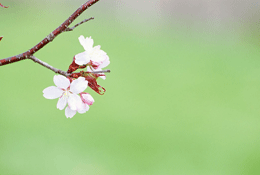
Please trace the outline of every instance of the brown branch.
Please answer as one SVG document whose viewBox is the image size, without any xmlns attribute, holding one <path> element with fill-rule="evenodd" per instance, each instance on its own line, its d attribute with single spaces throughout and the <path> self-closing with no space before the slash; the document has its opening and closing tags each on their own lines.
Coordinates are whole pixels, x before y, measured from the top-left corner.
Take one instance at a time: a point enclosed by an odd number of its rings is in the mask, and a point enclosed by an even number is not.
<svg viewBox="0 0 260 175">
<path fill-rule="evenodd" d="M 70 28 L 66 28 L 65 31 L 72 31 L 77 27 L 82 24 L 91 20 L 95 18 L 94 17 L 90 17 L 92 18 L 86 19 L 84 20 L 74 26 Z"/>
<path fill-rule="evenodd" d="M 100 0 L 89 0 L 78 8 L 70 17 L 57 28 L 46 37 L 40 42 L 29 50 L 25 52 L 11 57 L 5 58 L 0 60 L 0 66 L 12 63 L 26 59 L 27 59 L 46 45 L 50 42 L 61 33 L 65 31 L 72 22 L 89 7 L 99 1 Z"/>
<path fill-rule="evenodd" d="M 32 55 L 28 57 L 30 59 L 34 61 L 34 62 L 39 64 L 53 71 L 54 71 L 54 72 L 67 77 L 68 76 L 72 75 L 68 73 L 59 69 L 55 68 L 47 63 L 42 61 L 34 56 Z"/>
</svg>

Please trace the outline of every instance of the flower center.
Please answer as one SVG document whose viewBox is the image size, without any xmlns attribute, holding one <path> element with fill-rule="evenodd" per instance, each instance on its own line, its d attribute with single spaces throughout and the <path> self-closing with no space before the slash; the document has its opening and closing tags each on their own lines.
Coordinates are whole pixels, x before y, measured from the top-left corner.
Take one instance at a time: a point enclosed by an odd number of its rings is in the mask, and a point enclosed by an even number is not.
<svg viewBox="0 0 260 175">
<path fill-rule="evenodd" d="M 65 98 L 67 98 L 71 95 L 69 94 L 73 94 L 69 91 L 69 89 L 65 90 L 64 89 L 63 97 Z"/>
</svg>

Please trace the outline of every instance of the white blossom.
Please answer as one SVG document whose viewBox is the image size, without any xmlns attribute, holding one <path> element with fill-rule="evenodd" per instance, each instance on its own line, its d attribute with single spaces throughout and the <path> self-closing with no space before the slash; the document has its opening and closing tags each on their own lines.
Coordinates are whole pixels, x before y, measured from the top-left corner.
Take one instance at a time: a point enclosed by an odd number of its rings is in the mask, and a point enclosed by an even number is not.
<svg viewBox="0 0 260 175">
<path fill-rule="evenodd" d="M 76 113 L 77 112 L 82 114 L 88 111 L 89 109 L 89 105 L 92 105 L 94 102 L 94 100 L 92 96 L 88 93 L 83 92 L 79 94 L 81 95 L 80 96 L 83 103 L 83 108 L 79 110 L 73 110 L 68 106 L 65 110 L 65 114 L 67 118 L 72 118 Z"/>
<path fill-rule="evenodd" d="M 61 75 L 55 75 L 53 81 L 56 86 L 52 86 L 48 87 L 43 90 L 43 96 L 48 99 L 54 99 L 59 98 L 57 105 L 57 109 L 63 110 L 66 106 L 68 103 L 68 107 L 66 109 L 68 108 L 72 110 L 79 111 L 86 111 L 85 106 L 81 98 L 78 94 L 81 93 L 86 89 L 88 85 L 88 81 L 86 81 L 84 77 L 81 77 L 75 80 L 70 83 L 69 79 Z M 69 115 L 65 115 L 69 118 Z"/>
<path fill-rule="evenodd" d="M 91 72 L 94 68 L 97 71 L 102 70 L 102 69 L 110 64 L 109 58 L 107 54 L 107 53 L 102 50 L 100 45 L 93 47 L 94 42 L 92 38 L 90 37 L 84 38 L 84 36 L 82 35 L 78 38 L 81 45 L 82 45 L 85 50 L 84 52 L 80 53 L 75 56 L 75 63 L 79 65 L 86 65 L 90 66 L 89 72 L 90 70 Z"/>
</svg>

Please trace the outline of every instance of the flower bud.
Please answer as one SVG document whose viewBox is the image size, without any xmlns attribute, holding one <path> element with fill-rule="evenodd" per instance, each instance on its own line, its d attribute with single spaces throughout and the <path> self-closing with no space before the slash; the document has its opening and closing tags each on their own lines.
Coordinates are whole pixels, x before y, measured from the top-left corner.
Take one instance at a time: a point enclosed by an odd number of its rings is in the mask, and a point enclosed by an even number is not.
<svg viewBox="0 0 260 175">
<path fill-rule="evenodd" d="M 80 96 L 83 102 L 84 103 L 88 105 L 92 105 L 94 102 L 94 100 L 92 96 L 88 93 L 83 92 L 79 94 L 81 95 Z"/>
</svg>

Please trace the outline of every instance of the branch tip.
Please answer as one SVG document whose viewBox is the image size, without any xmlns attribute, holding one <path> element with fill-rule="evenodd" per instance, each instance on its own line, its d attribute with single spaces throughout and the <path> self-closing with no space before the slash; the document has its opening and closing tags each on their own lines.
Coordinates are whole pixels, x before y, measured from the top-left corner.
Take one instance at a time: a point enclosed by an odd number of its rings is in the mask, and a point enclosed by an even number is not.
<svg viewBox="0 0 260 175">
<path fill-rule="evenodd" d="M 96 71 L 88 72 L 91 73 L 97 74 L 100 73 L 110 73 L 110 70 L 108 69 L 106 70 Z"/>
</svg>

